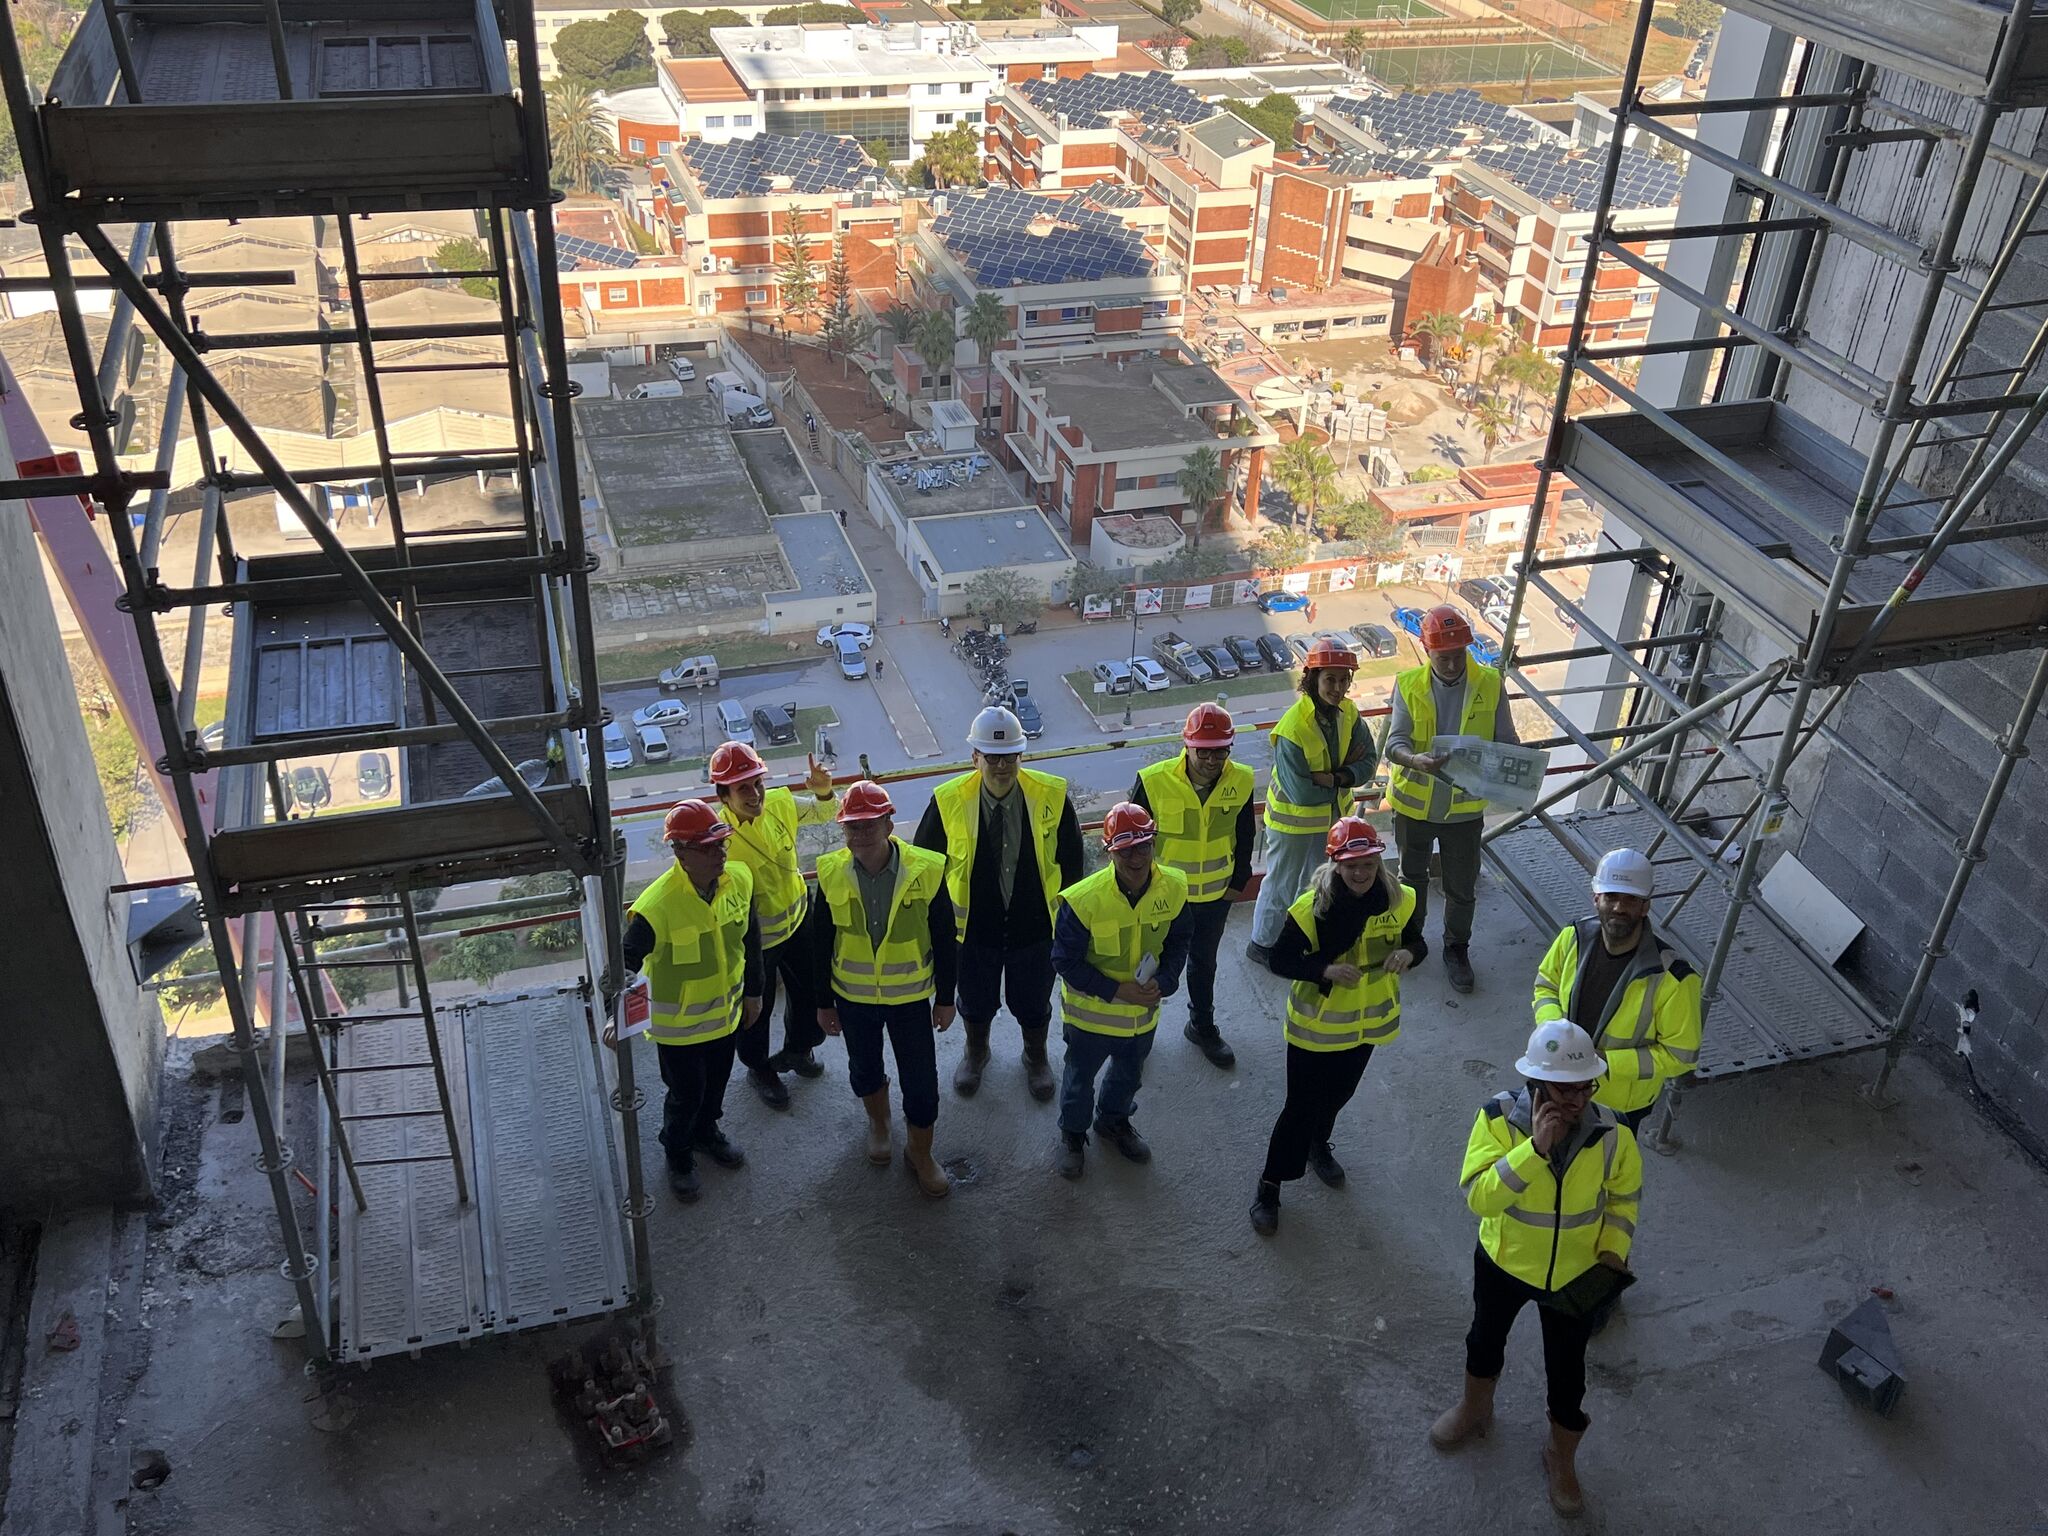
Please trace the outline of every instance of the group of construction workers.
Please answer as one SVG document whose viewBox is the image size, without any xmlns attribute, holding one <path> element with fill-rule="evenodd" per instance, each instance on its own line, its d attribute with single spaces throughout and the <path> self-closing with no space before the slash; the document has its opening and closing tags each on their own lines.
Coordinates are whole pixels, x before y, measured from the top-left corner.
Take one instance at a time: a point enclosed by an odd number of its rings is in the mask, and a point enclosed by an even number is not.
<svg viewBox="0 0 2048 1536">
<path fill-rule="evenodd" d="M 1100 829 L 1105 866 L 1086 874 L 1080 822 L 1063 779 L 1023 765 L 1025 733 L 1008 708 L 983 708 L 967 735 L 973 766 L 938 787 L 912 839 L 898 836 L 889 791 L 866 778 L 840 789 L 814 762 L 802 795 L 768 785 L 768 767 L 750 745 L 725 743 L 709 761 L 717 800 L 679 803 L 663 827 L 676 861 L 633 902 L 624 941 L 667 1088 L 660 1137 L 676 1197 L 698 1199 L 697 1155 L 736 1168 L 745 1157 L 718 1126 L 735 1055 L 765 1104 L 790 1106 L 784 1075 L 819 1076 L 816 1048 L 829 1035 L 845 1041 L 850 1084 L 866 1110 L 864 1156 L 880 1167 L 895 1160 L 885 1038 L 905 1122 L 903 1165 L 926 1196 L 948 1195 L 952 1180 L 932 1149 L 940 1098 L 935 1039 L 959 1019 L 966 1041 L 953 1089 L 973 1096 L 990 1064 L 994 1021 L 1004 1006 L 1019 1029 L 1024 1082 L 1034 1100 L 1058 1099 L 1058 1173 L 1081 1179 L 1090 1135 L 1135 1163 L 1152 1155 L 1132 1119 L 1163 1000 L 1187 985 L 1186 1040 L 1219 1069 L 1236 1065 L 1215 1013 L 1215 974 L 1229 909 L 1253 881 L 1254 772 L 1232 758 L 1237 727 L 1220 704 L 1200 704 L 1186 718 L 1179 753 L 1146 767 Z M 1398 674 L 1386 740 L 1378 750 L 1349 695 L 1359 659 L 1330 636 L 1304 657 L 1298 699 L 1272 727 L 1264 864 L 1248 957 L 1290 984 L 1276 1010 L 1285 1045 L 1285 1089 L 1249 1214 L 1258 1234 L 1278 1231 L 1281 1185 L 1312 1171 L 1328 1186 L 1343 1183 L 1332 1132 L 1374 1052 L 1400 1035 L 1401 978 L 1430 952 L 1422 931 L 1433 853 L 1444 889 L 1443 962 L 1454 990 L 1474 989 L 1470 952 L 1484 802 L 1445 777 L 1440 733 L 1514 740 L 1500 672 L 1469 657 L 1472 633 L 1456 608 L 1438 607 L 1420 625 L 1426 663 Z M 1575 1515 L 1587 1343 L 1626 1284 L 1643 1169 L 1633 1133 L 1666 1084 L 1698 1063 L 1700 981 L 1648 925 L 1655 870 L 1643 854 L 1622 848 L 1599 861 L 1590 916 L 1559 932 L 1539 966 L 1521 1086 L 1484 1104 L 1472 1128 L 1459 1180 L 1479 1226 L 1462 1398 L 1430 1427 L 1444 1450 L 1486 1431 L 1507 1335 L 1526 1301 L 1540 1308 L 1551 1436 L 1544 1457 L 1551 1503 Z M 1353 805 L 1385 756 L 1396 854 Z M 813 898 L 798 867 L 797 828 L 836 822 L 844 845 L 818 857 Z M 1064 1055 L 1057 1081 L 1048 1050 L 1057 983 Z M 781 1050 L 770 1052 L 771 1011 L 786 996 Z"/>
</svg>

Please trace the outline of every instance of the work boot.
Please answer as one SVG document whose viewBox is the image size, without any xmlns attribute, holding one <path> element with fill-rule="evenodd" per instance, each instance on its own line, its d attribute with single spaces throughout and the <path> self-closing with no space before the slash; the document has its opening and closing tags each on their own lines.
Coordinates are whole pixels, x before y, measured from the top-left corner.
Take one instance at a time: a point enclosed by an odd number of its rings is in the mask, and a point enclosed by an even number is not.
<svg viewBox="0 0 2048 1536">
<path fill-rule="evenodd" d="M 750 1084 L 768 1107 L 780 1110 L 789 1109 L 791 1101 L 790 1096 L 778 1073 L 766 1065 L 748 1069 L 747 1076 Z"/>
<path fill-rule="evenodd" d="M 1277 1182 L 1262 1179 L 1258 1184 L 1254 1201 L 1250 1208 L 1250 1218 L 1253 1229 L 1262 1236 L 1270 1236 L 1276 1231 L 1279 1223 L 1280 1187 Z"/>
<path fill-rule="evenodd" d="M 1486 1435 L 1492 1421 L 1496 1380 L 1473 1376 L 1469 1372 L 1465 1375 L 1463 1394 L 1459 1402 L 1436 1418 L 1429 1431 L 1429 1439 L 1440 1450 L 1451 1450 L 1472 1438 Z"/>
<path fill-rule="evenodd" d="M 771 1060 L 770 1065 L 777 1072 L 788 1071 L 806 1079 L 815 1079 L 823 1075 L 825 1068 L 810 1048 L 796 1051 L 786 1049 Z"/>
<path fill-rule="evenodd" d="M 1542 1454 L 1542 1462 L 1547 1479 L 1549 1499 L 1555 1511 L 1561 1516 L 1576 1517 L 1583 1513 L 1584 1505 L 1582 1491 L 1576 1475 L 1575 1456 L 1584 1431 L 1573 1432 L 1564 1428 L 1553 1419 L 1549 1423 L 1549 1441 Z"/>
<path fill-rule="evenodd" d="M 953 1181 L 932 1156 L 933 1127 L 906 1126 L 905 1166 L 917 1182 L 923 1194 L 934 1199 L 950 1195 Z"/>
<path fill-rule="evenodd" d="M 1113 1121 L 1099 1115 L 1094 1122 L 1095 1133 L 1105 1141 L 1115 1146 L 1119 1152 L 1129 1160 L 1136 1163 L 1148 1163 L 1151 1156 L 1149 1145 L 1125 1117 Z"/>
<path fill-rule="evenodd" d="M 722 1168 L 735 1169 L 743 1166 L 746 1160 L 744 1152 L 721 1131 L 714 1128 L 710 1135 L 693 1138 L 692 1145 L 694 1150 L 703 1152 Z"/>
<path fill-rule="evenodd" d="M 865 1145 L 866 1156 L 869 1162 L 878 1166 L 887 1166 L 892 1159 L 891 1124 L 888 1085 L 860 1098 L 868 1117 Z"/>
<path fill-rule="evenodd" d="M 1234 1051 L 1222 1037 L 1212 1021 L 1197 1022 L 1191 1019 L 1184 1027 L 1183 1036 L 1199 1048 L 1212 1065 L 1229 1071 L 1235 1064 Z"/>
<path fill-rule="evenodd" d="M 1345 1171 L 1342 1165 L 1335 1159 L 1331 1144 L 1324 1142 L 1314 1147 L 1309 1154 L 1309 1166 L 1319 1180 L 1328 1187 L 1335 1188 L 1341 1187 L 1345 1180 Z"/>
<path fill-rule="evenodd" d="M 989 1059 L 990 1022 L 963 1021 L 965 1032 L 965 1047 L 962 1059 L 955 1072 L 953 1082 L 956 1093 L 964 1097 L 972 1097 L 979 1088 L 983 1071 Z"/>
<path fill-rule="evenodd" d="M 668 1181 L 672 1194 L 682 1203 L 695 1203 L 700 1197 L 700 1184 L 693 1164 L 677 1165 L 671 1162 L 668 1166 Z"/>
<path fill-rule="evenodd" d="M 1467 944 L 1446 942 L 1443 959 L 1450 985 L 1459 993 L 1470 993 L 1474 990 L 1475 978 L 1469 959 Z"/>
<path fill-rule="evenodd" d="M 1057 1169 L 1063 1178 L 1072 1181 L 1079 1180 L 1084 1173 L 1087 1138 L 1085 1133 L 1062 1131 L 1062 1150 Z"/>
<path fill-rule="evenodd" d="M 1270 969 L 1272 957 L 1272 948 L 1255 940 L 1247 943 L 1245 954 L 1250 960 L 1263 968 Z"/>
<path fill-rule="evenodd" d="M 1033 1099 L 1039 1102 L 1047 1102 L 1052 1099 L 1056 1086 L 1047 1051 L 1047 1028 L 1023 1031 L 1023 1061 L 1027 1078 L 1027 1087 Z"/>
</svg>

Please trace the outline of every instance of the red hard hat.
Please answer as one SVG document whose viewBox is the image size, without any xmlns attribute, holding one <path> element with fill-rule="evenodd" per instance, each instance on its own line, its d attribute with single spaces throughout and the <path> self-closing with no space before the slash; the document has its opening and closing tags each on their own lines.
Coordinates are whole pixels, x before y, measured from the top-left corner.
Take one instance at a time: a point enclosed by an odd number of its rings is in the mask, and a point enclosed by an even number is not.
<svg viewBox="0 0 2048 1536">
<path fill-rule="evenodd" d="M 714 785 L 723 786 L 734 785 L 767 773 L 767 766 L 752 746 L 737 742 L 725 742 L 712 753 L 709 764 L 710 777 Z"/>
<path fill-rule="evenodd" d="M 686 847 L 713 847 L 731 835 L 732 829 L 706 801 L 692 799 L 678 803 L 666 816 L 663 828 L 663 840 L 673 846 Z"/>
<path fill-rule="evenodd" d="M 1323 637 L 1314 642 L 1303 662 L 1303 670 L 1325 668 L 1356 671 L 1358 667 L 1358 659 L 1355 653 L 1332 638 Z"/>
<path fill-rule="evenodd" d="M 1449 605 L 1439 605 L 1431 609 L 1422 617 L 1420 638 L 1424 649 L 1431 652 L 1461 650 L 1472 644 L 1474 637 L 1468 619 L 1456 608 Z"/>
<path fill-rule="evenodd" d="M 1153 819 L 1145 808 L 1131 802 L 1120 802 L 1108 812 L 1103 825 L 1104 847 L 1110 851 L 1119 851 L 1153 841 L 1156 836 L 1156 827 Z"/>
<path fill-rule="evenodd" d="M 848 786 L 841 796 L 836 820 L 843 823 L 873 820 L 893 816 L 895 809 L 888 793 L 882 786 L 870 780 L 859 780 Z"/>
<path fill-rule="evenodd" d="M 1343 862 L 1383 854 L 1385 845 L 1379 834 L 1364 817 L 1346 816 L 1338 820 L 1332 827 L 1326 838 L 1326 853 L 1332 861 Z"/>
<path fill-rule="evenodd" d="M 1226 748 L 1232 745 L 1235 732 L 1234 722 L 1229 712 L 1217 704 L 1205 702 L 1196 706 L 1187 716 L 1183 731 L 1183 740 L 1186 745 L 1199 748 Z"/>
</svg>

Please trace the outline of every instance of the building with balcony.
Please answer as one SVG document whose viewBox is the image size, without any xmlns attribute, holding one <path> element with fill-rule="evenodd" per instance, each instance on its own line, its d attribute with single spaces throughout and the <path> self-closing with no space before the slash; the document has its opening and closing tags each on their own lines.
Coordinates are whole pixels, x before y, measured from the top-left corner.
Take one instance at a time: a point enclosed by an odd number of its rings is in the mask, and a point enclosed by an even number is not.
<svg viewBox="0 0 2048 1536">
<path fill-rule="evenodd" d="M 1023 189 L 1084 186 L 1108 174 L 1142 186 L 1143 176 L 1133 173 L 1140 137 L 1149 130 L 1165 130 L 1206 121 L 1220 110 L 1164 73 L 1155 71 L 1129 74 L 1092 73 L 1080 78 L 1053 78 L 1025 82 L 1006 91 L 991 112 L 988 141 L 991 176 Z"/>
<path fill-rule="evenodd" d="M 1015 89 L 1031 81 L 1082 78 L 1110 64 L 1118 53 L 1117 29 L 1112 25 L 1068 24 L 1040 19 L 1011 22 L 979 22 L 967 30 L 973 35 L 966 51 L 990 68 L 996 78 L 998 93 Z"/>
<path fill-rule="evenodd" d="M 626 120 L 620 123 L 621 150 L 631 158 L 663 155 L 683 140 L 700 139 L 716 144 L 761 133 L 763 113 L 750 90 L 722 58 L 662 58 L 655 88 L 664 109 L 656 124 L 649 127 L 638 150 L 631 145 L 633 134 Z M 663 144 L 659 124 L 668 124 L 667 141 Z"/>
</svg>

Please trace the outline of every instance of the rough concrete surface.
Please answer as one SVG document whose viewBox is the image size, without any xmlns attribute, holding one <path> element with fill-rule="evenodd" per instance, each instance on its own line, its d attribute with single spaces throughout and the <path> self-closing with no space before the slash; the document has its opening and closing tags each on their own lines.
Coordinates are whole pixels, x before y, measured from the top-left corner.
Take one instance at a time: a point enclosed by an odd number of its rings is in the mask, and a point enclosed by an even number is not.
<svg viewBox="0 0 2048 1536">
<path fill-rule="evenodd" d="M 703 1170 L 704 1200 L 687 1210 L 656 1189 L 655 1252 L 685 1434 L 673 1453 L 637 1473 L 592 1472 L 550 1404 L 544 1366 L 569 1336 L 541 1334 L 348 1373 L 349 1427 L 318 1432 L 297 1347 L 268 1338 L 288 1302 L 249 1123 L 218 1123 L 217 1087 L 177 1074 L 167 1098 L 166 1203 L 151 1241 L 144 1305 L 111 1324 L 138 1353 L 132 1391 L 102 1403 L 101 1435 L 165 1451 L 174 1470 L 159 1491 L 130 1494 L 129 1529 L 149 1533 L 826 1533 L 1314 1533 L 1554 1530 L 1536 1464 L 1544 1410 L 1535 1318 L 1517 1328 L 1492 1436 L 1451 1457 L 1433 1451 L 1424 1429 L 1458 1385 L 1475 1227 L 1456 1186 L 1472 1113 L 1507 1077 L 1527 1027 L 1527 985 L 1541 942 L 1491 890 L 1483 893 L 1478 995 L 1456 999 L 1433 958 L 1407 983 L 1404 1036 L 1378 1056 L 1336 1132 L 1349 1186 L 1289 1185 L 1277 1238 L 1255 1237 L 1245 1212 L 1281 1092 L 1280 985 L 1243 960 L 1244 914 L 1226 936 L 1220 1013 L 1241 1065 L 1218 1073 L 1179 1036 L 1183 1005 L 1169 1002 L 1136 1119 L 1156 1148 L 1149 1168 L 1095 1148 L 1078 1186 L 1055 1177 L 1053 1111 L 1025 1096 L 1014 1025 L 999 1021 L 997 1058 L 976 1100 L 945 1094 L 936 1143 L 960 1183 L 948 1202 L 922 1200 L 903 1171 L 866 1165 L 841 1048 L 780 1116 L 735 1081 L 725 1124 L 750 1155 L 744 1171 Z M 2048 1351 L 2048 1262 L 2036 1237 L 2048 1212 L 2048 1179 L 1922 1062 L 1901 1073 L 1904 1107 L 1880 1116 L 1859 1097 L 1877 1064 L 1866 1056 L 1718 1083 L 1687 1096 L 1677 1158 L 1648 1157 L 1635 1291 L 1592 1351 L 1585 1530 L 1658 1533 L 2030 1532 L 2048 1522 L 2048 1442 L 2034 1392 Z M 1876 1285 L 1894 1288 L 1891 1319 L 1911 1385 L 1890 1422 L 1853 1405 L 1814 1365 L 1829 1325 Z M 958 1058 L 958 1030 L 941 1040 L 941 1074 Z M 310 1143 L 303 1083 L 293 1140 Z"/>
</svg>

